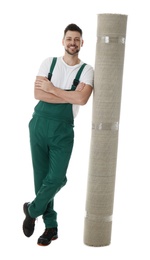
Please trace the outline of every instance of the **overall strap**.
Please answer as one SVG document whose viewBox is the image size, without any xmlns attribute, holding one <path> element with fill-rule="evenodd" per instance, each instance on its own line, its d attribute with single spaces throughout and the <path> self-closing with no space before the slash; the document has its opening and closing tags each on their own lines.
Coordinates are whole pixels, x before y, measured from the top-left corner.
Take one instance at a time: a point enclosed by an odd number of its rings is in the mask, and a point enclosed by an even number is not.
<svg viewBox="0 0 150 260">
<path fill-rule="evenodd" d="M 80 81 L 79 80 L 82 72 L 84 68 L 87 64 L 85 63 L 84 62 L 78 71 L 75 78 L 73 82 L 72 89 L 75 89 L 76 88 Z"/>
<path fill-rule="evenodd" d="M 52 61 L 52 63 L 50 67 L 50 72 L 49 70 L 48 76 L 49 82 L 51 80 L 52 74 L 57 60 L 57 57 L 54 57 Z"/>
</svg>

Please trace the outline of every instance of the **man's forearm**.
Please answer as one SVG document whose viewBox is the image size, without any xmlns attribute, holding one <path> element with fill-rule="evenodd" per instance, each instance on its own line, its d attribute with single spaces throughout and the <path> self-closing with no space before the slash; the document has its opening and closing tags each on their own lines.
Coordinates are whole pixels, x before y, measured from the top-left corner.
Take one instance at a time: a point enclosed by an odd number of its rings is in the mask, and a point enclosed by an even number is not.
<svg viewBox="0 0 150 260">
<path fill-rule="evenodd" d="M 49 103 L 67 103 L 66 101 L 61 98 L 56 96 L 51 93 L 48 93 L 42 90 L 38 89 L 35 88 L 34 93 L 34 95 L 35 99 Z"/>
<path fill-rule="evenodd" d="M 51 88 L 50 93 L 51 93 L 56 96 L 62 99 L 63 100 L 64 100 L 68 103 L 80 105 L 85 105 L 89 98 L 91 94 L 92 90 L 91 86 L 87 85 L 85 85 L 84 89 L 81 91 L 66 91 L 56 87 Z"/>
</svg>

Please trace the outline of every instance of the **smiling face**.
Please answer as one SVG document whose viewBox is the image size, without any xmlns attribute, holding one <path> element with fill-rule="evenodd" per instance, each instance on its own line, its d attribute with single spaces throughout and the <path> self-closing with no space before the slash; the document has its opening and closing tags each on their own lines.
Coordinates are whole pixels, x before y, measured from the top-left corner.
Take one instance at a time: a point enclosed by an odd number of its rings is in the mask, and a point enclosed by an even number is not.
<svg viewBox="0 0 150 260">
<path fill-rule="evenodd" d="M 65 35 L 62 41 L 62 43 L 64 47 L 66 52 L 71 55 L 77 55 L 80 50 L 80 49 L 83 45 L 83 40 L 80 33 L 77 31 L 70 31 L 68 30 Z"/>
</svg>

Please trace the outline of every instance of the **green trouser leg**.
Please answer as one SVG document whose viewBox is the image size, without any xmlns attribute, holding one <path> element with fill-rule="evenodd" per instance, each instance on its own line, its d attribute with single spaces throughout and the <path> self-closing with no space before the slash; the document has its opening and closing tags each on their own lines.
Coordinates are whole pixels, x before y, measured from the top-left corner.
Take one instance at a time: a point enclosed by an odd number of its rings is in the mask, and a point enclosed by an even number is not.
<svg viewBox="0 0 150 260">
<path fill-rule="evenodd" d="M 35 199 L 31 203 L 29 207 L 29 212 L 31 217 L 35 218 L 43 214 L 43 219 L 45 223 L 46 227 L 57 227 L 57 213 L 53 210 L 54 198 L 56 194 L 67 182 L 66 173 L 72 151 L 74 135 L 73 128 L 71 125 L 65 122 L 61 122 L 56 120 L 49 119 L 35 115 L 29 123 L 30 137 L 31 150 L 33 166 L 34 174 L 35 191 L 36 195 Z"/>
</svg>

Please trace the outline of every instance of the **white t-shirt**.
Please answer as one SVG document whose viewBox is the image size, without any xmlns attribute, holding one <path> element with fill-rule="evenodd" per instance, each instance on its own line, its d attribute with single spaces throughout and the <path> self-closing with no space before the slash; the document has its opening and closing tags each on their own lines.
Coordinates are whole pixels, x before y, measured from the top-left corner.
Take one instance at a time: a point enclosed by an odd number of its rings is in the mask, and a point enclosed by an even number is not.
<svg viewBox="0 0 150 260">
<path fill-rule="evenodd" d="M 53 73 L 51 80 L 51 81 L 53 84 L 55 86 L 62 89 L 67 90 L 71 89 L 73 82 L 77 73 L 79 69 L 83 63 L 82 61 L 78 64 L 73 66 L 69 66 L 69 65 L 65 63 L 62 57 L 58 57 L 57 60 L 56 64 L 54 68 Z M 82 72 L 79 80 L 84 83 L 92 86 L 93 88 L 94 80 L 94 74 L 92 66 L 91 66 L 87 64 L 84 68 Z M 41 76 L 48 77 L 48 75 L 52 61 L 53 57 L 49 57 L 43 61 L 39 69 L 37 76 Z M 73 114 L 75 118 L 78 113 L 79 109 L 79 105 L 73 105 Z"/>
</svg>

